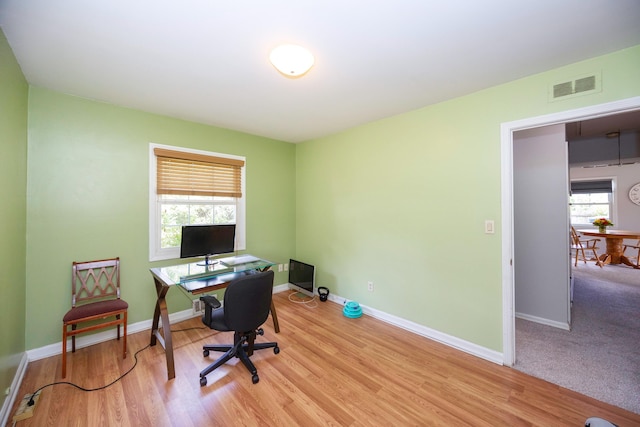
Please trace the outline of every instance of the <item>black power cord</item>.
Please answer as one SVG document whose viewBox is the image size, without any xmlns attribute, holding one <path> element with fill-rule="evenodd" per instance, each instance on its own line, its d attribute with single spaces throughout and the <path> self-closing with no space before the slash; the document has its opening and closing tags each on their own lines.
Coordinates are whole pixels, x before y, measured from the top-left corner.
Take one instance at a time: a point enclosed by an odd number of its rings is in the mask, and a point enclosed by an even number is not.
<svg viewBox="0 0 640 427">
<path fill-rule="evenodd" d="M 135 362 L 131 368 L 126 372 L 116 379 L 110 383 L 106 385 L 92 389 L 88 389 L 67 381 L 64 381 L 51 383 L 41 387 L 32 394 L 30 399 L 27 404 L 29 406 L 33 406 L 35 403 L 34 398 L 38 392 L 48 387 L 56 385 L 60 385 L 64 384 L 72 386 L 80 390 L 87 392 L 96 391 L 104 389 L 109 387 L 119 381 L 131 372 L 136 366 L 138 362 L 137 355 L 144 350 L 150 347 L 150 345 L 148 345 L 137 351 L 134 355 Z"/>
<path fill-rule="evenodd" d="M 150 347 L 150 344 L 135 352 L 134 357 L 135 361 L 132 367 L 126 372 L 116 379 L 110 383 L 106 385 L 92 389 L 88 389 L 67 381 L 63 381 L 51 383 L 41 387 L 34 392 L 31 396 L 27 404 L 29 406 L 33 406 L 35 403 L 34 399 L 38 392 L 48 387 L 56 385 L 62 385 L 64 384 L 72 386 L 80 390 L 87 392 L 102 390 L 107 388 L 119 381 L 131 372 L 136 366 L 138 362 L 137 355 L 144 350 Z M 172 330 L 172 332 L 182 332 L 190 330 L 201 329 L 207 329 L 204 327 L 191 327 L 182 329 Z"/>
</svg>

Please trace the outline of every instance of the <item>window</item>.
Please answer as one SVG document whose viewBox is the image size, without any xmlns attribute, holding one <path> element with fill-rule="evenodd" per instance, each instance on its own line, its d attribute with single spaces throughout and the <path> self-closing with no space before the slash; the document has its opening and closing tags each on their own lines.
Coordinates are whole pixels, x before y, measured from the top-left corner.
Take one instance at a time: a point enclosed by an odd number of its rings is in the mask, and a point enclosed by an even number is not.
<svg viewBox="0 0 640 427">
<path fill-rule="evenodd" d="M 178 258 L 181 238 L 181 229 L 182 225 L 201 224 L 236 224 L 236 250 L 245 249 L 245 163 L 244 157 L 159 145 L 150 143 L 150 195 L 149 223 L 150 227 L 150 261 Z"/>
<path fill-rule="evenodd" d="M 615 223 L 614 217 L 613 180 L 609 179 L 602 180 L 581 181 L 571 181 L 570 211 L 570 220 L 572 225 L 577 226 L 591 226 L 593 221 L 597 218 L 602 217 L 609 218 Z"/>
</svg>

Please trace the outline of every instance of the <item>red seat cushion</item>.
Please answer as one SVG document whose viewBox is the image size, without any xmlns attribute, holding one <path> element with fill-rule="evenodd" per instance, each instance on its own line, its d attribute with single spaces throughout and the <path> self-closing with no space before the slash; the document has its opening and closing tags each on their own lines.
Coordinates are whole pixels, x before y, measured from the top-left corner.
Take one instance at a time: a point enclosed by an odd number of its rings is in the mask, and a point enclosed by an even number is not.
<svg viewBox="0 0 640 427">
<path fill-rule="evenodd" d="M 109 300 L 86 304 L 77 306 L 68 311 L 63 318 L 63 322 L 67 322 L 76 321 L 83 318 L 119 310 L 125 310 L 128 308 L 128 304 L 124 301 L 120 299 L 112 299 L 114 300 Z"/>
</svg>

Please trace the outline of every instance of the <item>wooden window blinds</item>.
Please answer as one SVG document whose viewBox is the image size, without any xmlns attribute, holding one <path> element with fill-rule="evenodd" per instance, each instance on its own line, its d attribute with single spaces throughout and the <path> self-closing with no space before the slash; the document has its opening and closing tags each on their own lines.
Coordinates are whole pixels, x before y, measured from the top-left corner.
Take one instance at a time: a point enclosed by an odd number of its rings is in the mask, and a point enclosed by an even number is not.
<svg viewBox="0 0 640 427">
<path fill-rule="evenodd" d="M 234 197 L 238 198 L 242 197 L 241 174 L 241 168 L 245 165 L 243 160 L 233 159 L 155 148 L 154 153 L 157 158 L 157 194 L 189 195 L 206 196 Z"/>
</svg>

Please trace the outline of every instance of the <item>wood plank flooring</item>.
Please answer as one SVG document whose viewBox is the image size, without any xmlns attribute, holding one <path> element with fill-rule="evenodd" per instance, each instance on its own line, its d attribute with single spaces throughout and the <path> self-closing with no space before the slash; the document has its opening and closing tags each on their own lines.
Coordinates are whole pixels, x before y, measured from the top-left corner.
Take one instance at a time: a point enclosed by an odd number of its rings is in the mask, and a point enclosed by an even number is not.
<svg viewBox="0 0 640 427">
<path fill-rule="evenodd" d="M 252 357 L 260 377 L 259 384 L 252 384 L 250 374 L 237 359 L 209 374 L 207 387 L 199 387 L 199 371 L 221 354 L 212 352 L 208 359 L 202 356 L 203 343 L 229 343 L 233 338 L 231 333 L 218 333 L 204 327 L 198 318 L 172 325 L 176 365 L 176 378 L 168 382 L 164 354 L 159 345 L 148 349 L 149 331 L 128 336 L 128 357 L 123 361 L 119 356 L 120 343 L 114 340 L 70 353 L 67 380 L 85 388 L 96 388 L 109 384 L 133 366 L 137 350 L 137 365 L 129 374 L 106 389 L 87 393 L 65 383 L 44 388 L 32 418 L 18 422 L 17 426 L 314 426 L 409 426 L 582 426 L 588 417 L 601 417 L 622 426 L 640 425 L 640 416 L 511 369 L 491 363 L 368 317 L 349 319 L 342 315 L 342 306 L 331 302 L 318 303 L 312 308 L 289 301 L 287 292 L 274 295 L 282 333 L 274 334 L 271 319 L 264 325 L 265 333 L 258 341 L 278 341 L 281 351 L 277 356 L 272 350 L 257 351 Z M 19 398 L 46 384 L 61 380 L 61 355 L 30 363 L 18 394 Z M 16 412 L 17 401 L 10 416 Z"/>
</svg>

